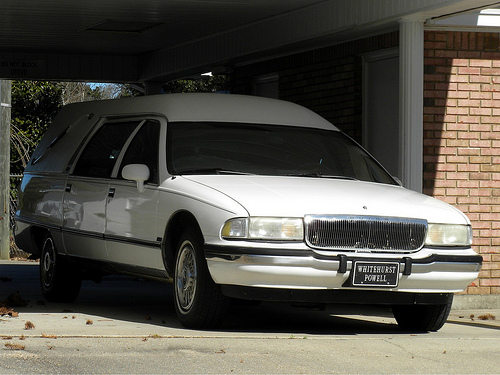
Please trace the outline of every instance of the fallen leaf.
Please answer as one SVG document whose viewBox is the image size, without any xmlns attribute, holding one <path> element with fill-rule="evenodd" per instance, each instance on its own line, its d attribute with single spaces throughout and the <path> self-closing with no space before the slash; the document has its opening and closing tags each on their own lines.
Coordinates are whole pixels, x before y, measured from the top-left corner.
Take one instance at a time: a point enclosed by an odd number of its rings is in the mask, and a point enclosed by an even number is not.
<svg viewBox="0 0 500 375">
<path fill-rule="evenodd" d="M 483 320 L 496 320 L 496 317 L 493 315 L 489 313 L 488 313 L 486 314 L 485 314 L 478 316 L 478 319 Z"/>
<path fill-rule="evenodd" d="M 44 333 L 42 333 L 41 337 L 44 338 L 48 338 L 57 339 L 57 336 L 56 335 L 52 335 Z"/>
<path fill-rule="evenodd" d="M 93 325 L 93 321 L 89 319 L 86 321 L 87 326 L 88 325 Z"/>
<path fill-rule="evenodd" d="M 35 325 L 32 322 L 28 321 L 25 324 L 25 330 L 28 330 L 35 329 Z"/>
<path fill-rule="evenodd" d="M 26 346 L 18 344 L 6 343 L 5 346 L 7 349 L 12 350 L 24 350 Z"/>
</svg>

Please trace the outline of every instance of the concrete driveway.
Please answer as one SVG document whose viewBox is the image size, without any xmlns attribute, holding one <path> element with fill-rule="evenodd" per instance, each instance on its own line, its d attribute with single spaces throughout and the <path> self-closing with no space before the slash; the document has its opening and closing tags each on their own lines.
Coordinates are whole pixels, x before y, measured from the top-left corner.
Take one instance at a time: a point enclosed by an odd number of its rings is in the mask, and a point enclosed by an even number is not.
<svg viewBox="0 0 500 375">
<path fill-rule="evenodd" d="M 56 304 L 43 302 L 38 282 L 38 264 L 31 262 L 0 261 L 0 302 L 13 295 L 27 305 L 13 308 L 18 316 L 3 315 L 0 319 L 0 373 L 74 373 L 166 373 L 170 374 L 243 373 L 446 373 L 500 373 L 500 310 L 453 310 L 447 323 L 438 333 L 412 334 L 399 330 L 389 310 L 383 308 L 335 306 L 323 310 L 268 303 L 257 306 L 233 306 L 229 318 L 220 330 L 198 331 L 184 329 L 176 319 L 169 285 L 115 276 L 107 278 L 100 284 L 84 282 L 80 296 L 74 304 Z"/>
</svg>

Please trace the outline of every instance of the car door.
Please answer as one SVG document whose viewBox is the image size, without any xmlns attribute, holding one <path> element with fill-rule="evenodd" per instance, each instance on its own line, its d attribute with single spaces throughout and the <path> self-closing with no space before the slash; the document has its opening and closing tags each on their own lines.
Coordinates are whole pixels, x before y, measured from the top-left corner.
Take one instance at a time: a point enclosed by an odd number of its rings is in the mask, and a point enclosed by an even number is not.
<svg viewBox="0 0 500 375">
<path fill-rule="evenodd" d="M 127 140 L 139 124 L 139 121 L 113 121 L 109 122 L 103 121 L 87 142 L 80 153 L 66 181 L 63 199 L 63 238 L 67 252 L 70 255 L 98 260 L 107 260 L 107 256 L 104 241 L 106 200 L 109 193 L 109 186 L 111 175 L 121 151 Z"/>
<path fill-rule="evenodd" d="M 118 166 L 115 170 L 109 188 L 109 194 L 107 198 L 105 239 L 108 257 L 110 261 L 123 267 L 135 269 L 139 267 L 143 273 L 147 269 L 163 270 L 163 264 L 160 245 L 162 240 L 157 237 L 157 212 L 159 173 L 159 160 L 160 120 L 148 119 L 143 121 L 122 153 Z M 131 164 L 142 164 L 148 167 L 150 176 L 144 185 L 144 189 L 138 189 L 137 182 L 124 180 L 122 176 L 122 171 L 125 166 Z"/>
</svg>

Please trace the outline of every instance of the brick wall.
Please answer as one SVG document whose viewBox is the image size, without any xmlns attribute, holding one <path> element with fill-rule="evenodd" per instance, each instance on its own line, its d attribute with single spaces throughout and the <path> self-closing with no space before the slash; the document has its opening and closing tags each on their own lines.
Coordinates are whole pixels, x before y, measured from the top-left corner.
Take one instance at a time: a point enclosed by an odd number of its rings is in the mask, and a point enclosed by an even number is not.
<svg viewBox="0 0 500 375">
<path fill-rule="evenodd" d="M 489 33 L 425 31 L 424 99 L 424 192 L 454 205 L 466 214 L 472 222 L 474 237 L 473 248 L 483 256 L 484 262 L 479 278 L 466 291 L 470 294 L 481 294 L 500 293 L 500 34 Z"/>
<path fill-rule="evenodd" d="M 252 94 L 252 81 L 256 76 L 272 73 L 277 73 L 279 77 L 279 98 L 302 105 L 316 112 L 334 124 L 361 144 L 362 134 L 362 61 L 361 54 L 369 52 L 398 46 L 398 32 L 386 34 L 375 36 L 328 47 L 236 68 L 231 77 L 232 83 L 231 93 Z"/>
</svg>

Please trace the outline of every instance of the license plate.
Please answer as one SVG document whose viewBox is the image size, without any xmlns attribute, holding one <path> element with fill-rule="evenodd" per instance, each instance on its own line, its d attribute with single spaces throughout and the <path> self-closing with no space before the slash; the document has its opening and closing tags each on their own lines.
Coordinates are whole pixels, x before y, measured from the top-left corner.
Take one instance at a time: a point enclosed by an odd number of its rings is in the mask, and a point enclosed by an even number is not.
<svg viewBox="0 0 500 375">
<path fill-rule="evenodd" d="M 372 286 L 395 287 L 398 285 L 399 275 L 399 262 L 370 262 L 358 261 L 354 263 L 353 276 L 353 286 Z"/>
</svg>

